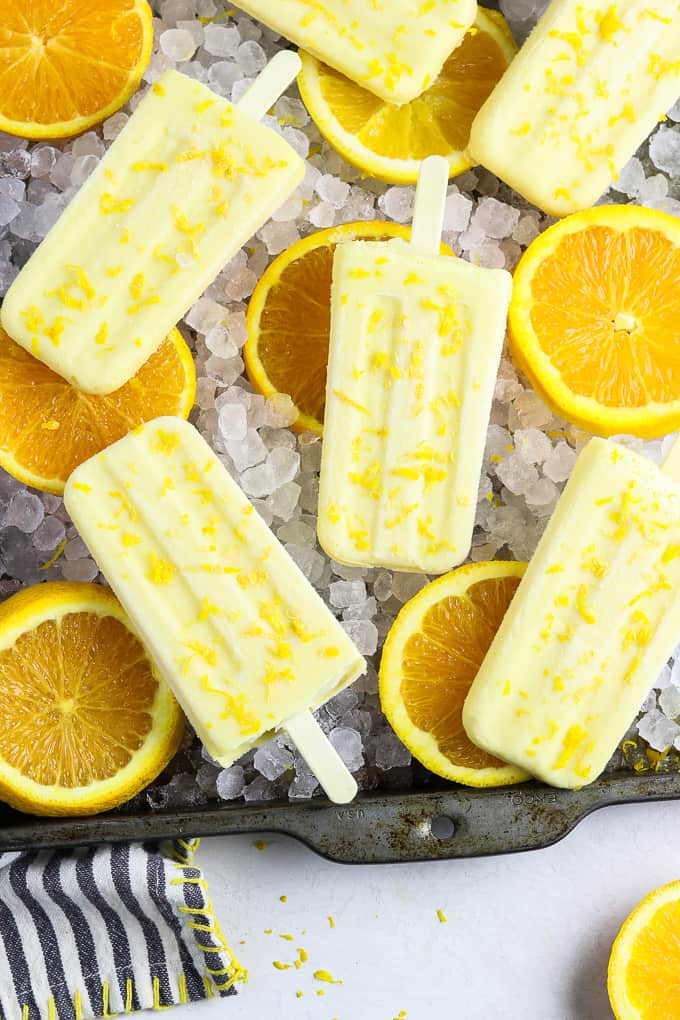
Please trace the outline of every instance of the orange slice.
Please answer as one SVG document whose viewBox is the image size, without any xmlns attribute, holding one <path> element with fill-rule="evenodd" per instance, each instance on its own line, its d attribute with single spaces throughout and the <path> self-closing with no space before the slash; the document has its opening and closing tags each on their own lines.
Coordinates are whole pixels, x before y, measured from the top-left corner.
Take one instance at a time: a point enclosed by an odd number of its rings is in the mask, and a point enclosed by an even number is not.
<svg viewBox="0 0 680 1020">
<path fill-rule="evenodd" d="M 416 183 L 421 162 L 427 155 L 440 154 L 449 160 L 451 177 L 459 174 L 475 164 L 467 149 L 472 121 L 517 52 L 517 48 L 508 25 L 500 13 L 480 8 L 474 25 L 448 59 L 434 84 L 414 101 L 400 106 L 387 103 L 306 52 L 300 52 L 302 67 L 298 82 L 301 94 L 309 112 L 323 135 L 344 158 L 368 175 L 392 183 Z"/>
<path fill-rule="evenodd" d="M 307 430 L 322 434 L 330 326 L 330 299 L 333 255 L 337 244 L 358 239 L 383 240 L 393 237 L 409 238 L 410 228 L 390 222 L 369 221 L 349 223 L 319 231 L 297 242 L 277 257 L 269 266 L 256 287 L 249 305 L 247 319 L 248 338 L 244 350 L 245 367 L 254 388 L 267 397 L 282 393 L 290 395 L 298 410 L 297 431 Z"/>
<path fill-rule="evenodd" d="M 32 139 L 65 137 L 80 133 L 110 116 L 126 102 L 136 89 L 151 56 L 153 37 L 151 8 L 144 0 L 0 0 L 0 130 Z"/>
<path fill-rule="evenodd" d="M 182 712 L 133 632 L 122 608 L 109 590 L 96 585 L 73 583 L 45 583 L 21 592 L 1 604 L 0 617 L 0 798 L 19 810 L 46 815 L 91 814 L 107 810 L 131 798 L 157 776 L 175 753 L 185 730 Z"/>
<path fill-rule="evenodd" d="M 509 322 L 512 354 L 537 391 L 564 418 L 592 432 L 605 436 L 624 432 L 651 438 L 680 428 L 680 219 L 646 207 L 605 205 L 566 217 L 539 236 L 528 248 L 515 271 Z"/>
<path fill-rule="evenodd" d="M 380 697 L 383 710 L 394 731 L 416 758 L 431 771 L 450 780 L 476 787 L 495 786 L 523 781 L 528 778 L 527 774 L 481 750 L 469 740 L 462 726 L 462 710 L 466 696 L 526 568 L 526 563 L 496 561 L 463 566 L 429 584 L 402 608 L 385 642 L 380 669 Z"/>
<path fill-rule="evenodd" d="M 680 968 L 680 944 L 677 939 L 680 926 L 680 881 L 675 881 L 655 890 L 642 900 L 625 921 L 615 941 L 609 962 L 608 987 L 611 1004 L 617 1020 L 671 1020 L 680 1016 L 680 984 L 677 979 Z"/>
<path fill-rule="evenodd" d="M 81 463 L 147 420 L 163 415 L 188 416 L 194 401 L 196 379 L 191 351 L 175 328 L 156 352 L 126 385 L 108 395 L 91 395 L 77 390 L 14 342 L 0 328 L 0 465 L 25 484 L 50 492 L 61 494 L 70 473 Z"/>
</svg>

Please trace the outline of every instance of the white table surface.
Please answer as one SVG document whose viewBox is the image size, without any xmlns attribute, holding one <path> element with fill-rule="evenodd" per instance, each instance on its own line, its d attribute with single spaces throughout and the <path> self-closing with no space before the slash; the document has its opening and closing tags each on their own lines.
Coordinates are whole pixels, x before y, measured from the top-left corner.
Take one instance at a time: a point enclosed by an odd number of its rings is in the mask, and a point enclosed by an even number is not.
<svg viewBox="0 0 680 1020">
<path fill-rule="evenodd" d="M 236 997 L 178 1008 L 171 1014 L 179 1020 L 392 1020 L 405 1010 L 407 1020 L 435 1020 L 434 1007 L 447 1020 L 612 1020 L 606 992 L 607 959 L 614 936 L 627 913 L 652 888 L 680 877 L 680 803 L 623 806 L 602 810 L 581 823 L 569 837 L 550 849 L 503 857 L 407 865 L 347 866 L 327 862 L 293 840 L 276 835 L 266 836 L 267 848 L 256 850 L 253 837 L 237 836 L 204 840 L 196 860 L 203 866 L 222 925 L 251 978 Z M 272 961 L 292 962 L 300 945 L 310 956 L 301 969 L 276 970 Z M 344 983 L 330 986 L 312 978 L 322 968 Z M 446 924 L 437 920 L 438 907 L 449 917 Z M 279 934 L 294 934 L 292 943 Z"/>
</svg>

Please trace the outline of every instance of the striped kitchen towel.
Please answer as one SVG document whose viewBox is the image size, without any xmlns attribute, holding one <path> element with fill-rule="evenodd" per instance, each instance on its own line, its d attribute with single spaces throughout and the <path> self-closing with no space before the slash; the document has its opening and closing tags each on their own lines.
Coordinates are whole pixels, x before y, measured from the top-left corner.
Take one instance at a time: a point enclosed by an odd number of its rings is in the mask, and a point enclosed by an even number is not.
<svg viewBox="0 0 680 1020">
<path fill-rule="evenodd" d="M 115 845 L 71 850 L 0 854 L 0 1015 L 3 1020 L 81 1020 L 149 1008 L 160 1008 L 205 998 L 234 994 L 234 983 L 246 977 L 228 946 L 213 912 L 202 872 L 192 861 L 199 840 L 179 840 L 161 845 Z"/>
</svg>

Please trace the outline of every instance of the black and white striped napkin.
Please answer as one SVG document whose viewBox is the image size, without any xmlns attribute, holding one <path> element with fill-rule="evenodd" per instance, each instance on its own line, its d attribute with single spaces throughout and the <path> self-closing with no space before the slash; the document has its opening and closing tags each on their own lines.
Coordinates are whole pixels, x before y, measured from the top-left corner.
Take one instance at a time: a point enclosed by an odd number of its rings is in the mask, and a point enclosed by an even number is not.
<svg viewBox="0 0 680 1020">
<path fill-rule="evenodd" d="M 161 845 L 121 845 L 0 855 L 0 1016 L 5 1020 L 83 1020 L 234 994 L 234 983 L 246 976 L 231 951 L 212 910 L 205 879 L 193 859 L 199 840 L 180 840 Z"/>
</svg>

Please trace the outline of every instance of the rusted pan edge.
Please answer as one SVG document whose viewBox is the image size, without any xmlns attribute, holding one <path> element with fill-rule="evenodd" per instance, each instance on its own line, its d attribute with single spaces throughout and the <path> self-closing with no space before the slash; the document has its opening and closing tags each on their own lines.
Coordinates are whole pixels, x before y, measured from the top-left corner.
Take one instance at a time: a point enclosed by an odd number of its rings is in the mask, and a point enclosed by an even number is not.
<svg viewBox="0 0 680 1020">
<path fill-rule="evenodd" d="M 578 792 L 556 790 L 534 783 L 502 789 L 477 791 L 455 786 L 430 792 L 365 795 L 349 806 L 338 807 L 320 799 L 304 804 L 216 806 L 191 811 L 109 815 L 82 819 L 25 819 L 13 814 L 12 823 L 0 829 L 0 850 L 34 849 L 131 840 L 140 841 L 182 836 L 275 832 L 293 836 L 327 859 L 344 863 L 389 863 L 462 858 L 507 853 L 546 847 L 564 837 L 582 819 L 596 809 L 615 804 L 680 798 L 680 774 L 640 775 L 617 772 Z M 437 838 L 432 831 L 432 820 L 443 817 L 453 822 L 453 833 L 447 838 Z M 446 823 L 439 823 L 434 829 L 446 828 Z"/>
</svg>

